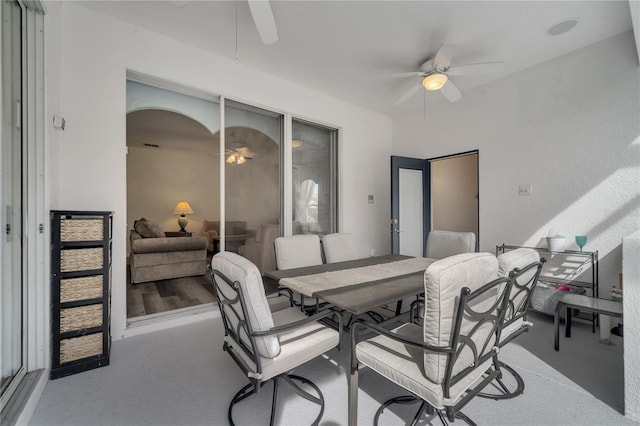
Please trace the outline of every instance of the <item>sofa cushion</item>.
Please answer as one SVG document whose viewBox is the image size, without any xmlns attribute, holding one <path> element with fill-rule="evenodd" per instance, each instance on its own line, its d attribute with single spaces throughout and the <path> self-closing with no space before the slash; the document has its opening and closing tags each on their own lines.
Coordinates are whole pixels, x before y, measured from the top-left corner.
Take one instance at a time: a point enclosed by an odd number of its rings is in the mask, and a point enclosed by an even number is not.
<svg viewBox="0 0 640 426">
<path fill-rule="evenodd" d="M 197 236 L 195 237 L 180 237 L 148 238 L 136 239 L 131 241 L 131 250 L 133 254 L 168 252 L 172 253 L 175 252 L 201 250 L 205 250 L 207 247 L 207 240 L 205 237 Z"/>
<path fill-rule="evenodd" d="M 158 225 L 152 222 L 145 218 L 140 219 L 135 221 L 134 226 L 135 231 L 143 237 L 148 238 L 165 237 L 165 234 Z"/>
</svg>

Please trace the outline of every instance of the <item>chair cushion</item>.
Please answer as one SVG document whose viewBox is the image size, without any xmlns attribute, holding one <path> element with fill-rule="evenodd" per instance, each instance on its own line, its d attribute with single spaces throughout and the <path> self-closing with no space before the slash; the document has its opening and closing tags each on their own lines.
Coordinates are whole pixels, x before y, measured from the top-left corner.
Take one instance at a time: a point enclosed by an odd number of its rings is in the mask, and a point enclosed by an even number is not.
<svg viewBox="0 0 640 426">
<path fill-rule="evenodd" d="M 274 242 L 276 259 L 277 266 L 279 270 L 283 270 L 309 266 L 319 265 L 323 263 L 322 259 L 320 241 L 318 236 L 314 234 L 305 234 L 303 235 L 296 235 L 276 238 Z"/>
<path fill-rule="evenodd" d="M 537 250 L 529 248 L 519 248 L 501 254 L 497 257 L 499 270 L 497 275 L 500 277 L 507 277 L 512 270 L 519 267 L 521 269 L 533 263 L 541 261 Z M 530 277 L 535 274 L 535 269 L 531 273 Z"/>
<path fill-rule="evenodd" d="M 466 253 L 445 258 L 435 262 L 426 269 L 424 277 L 425 284 L 424 343 L 435 346 L 447 346 L 450 342 L 452 328 L 454 324 L 457 305 L 461 289 L 467 286 L 472 292 L 497 278 L 498 264 L 496 257 L 489 253 Z M 424 353 L 425 374 L 428 379 L 438 384 L 442 383 L 445 375 L 447 354 Z M 453 369 L 453 375 L 473 363 L 473 355 L 470 350 L 465 349 L 458 359 Z M 487 330 L 473 335 L 474 341 L 481 340 L 491 332 L 487 323 Z M 461 330 L 461 335 L 470 332 L 467 328 L 473 326 L 473 321 L 465 321 Z M 490 304 L 493 300 L 486 300 L 484 303 Z M 483 303 L 484 299 L 479 299 L 479 303 Z M 480 309 L 480 305 L 473 308 Z"/>
<path fill-rule="evenodd" d="M 337 346 L 339 341 L 339 336 L 338 332 L 317 322 L 313 322 L 279 334 L 277 338 L 280 343 L 280 353 L 274 358 L 261 359 L 262 374 L 252 376 L 264 381 L 290 370 L 320 355 Z M 291 323 L 307 318 L 298 308 L 293 307 L 273 313 L 273 318 L 275 326 Z M 255 367 L 242 351 L 237 351 L 248 365 Z"/>
<path fill-rule="evenodd" d="M 371 339 L 359 343 L 356 347 L 356 356 L 359 362 L 369 367 L 389 380 L 408 390 L 426 401 L 437 409 L 441 409 L 445 406 L 453 406 L 469 387 L 482 378 L 483 374 L 491 365 L 491 359 L 486 361 L 473 373 L 465 377 L 459 382 L 452 386 L 450 390 L 450 398 L 444 398 L 443 386 L 428 379 L 425 375 L 422 349 L 406 345 L 384 336 L 379 335 Z M 421 341 L 423 334 L 422 327 L 414 324 L 405 324 L 393 330 L 393 331 L 414 341 Z"/>
<path fill-rule="evenodd" d="M 264 289 L 260 272 L 255 265 L 248 260 L 232 252 L 222 252 L 217 254 L 212 258 L 211 265 L 213 269 L 218 271 L 234 282 L 239 283 L 246 302 L 248 321 L 254 331 L 267 331 L 273 327 L 274 323 Z M 256 348 L 261 357 L 274 358 L 280 353 L 280 346 L 275 335 L 255 337 Z M 216 281 L 222 292 L 221 299 L 225 299 L 224 294 L 227 294 L 229 298 L 233 298 L 234 291 L 221 278 L 216 276 Z M 227 306 L 225 311 L 235 329 L 238 320 Z M 247 346 L 251 347 L 248 336 L 242 335 L 240 337 Z"/>
<path fill-rule="evenodd" d="M 474 232 L 456 232 L 436 230 L 429 231 L 426 246 L 426 257 L 430 258 L 439 259 L 458 254 L 474 252 L 475 248 L 476 238 Z"/>
<path fill-rule="evenodd" d="M 359 258 L 353 235 L 349 233 L 334 233 L 323 236 L 322 243 L 324 251 L 326 262 L 329 263 L 352 260 Z"/>
</svg>

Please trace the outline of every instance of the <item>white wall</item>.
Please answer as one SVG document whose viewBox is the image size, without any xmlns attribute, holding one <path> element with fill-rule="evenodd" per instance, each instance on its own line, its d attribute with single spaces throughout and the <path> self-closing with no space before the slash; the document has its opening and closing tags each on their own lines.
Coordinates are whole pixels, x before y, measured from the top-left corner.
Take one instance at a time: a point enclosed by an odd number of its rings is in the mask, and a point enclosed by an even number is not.
<svg viewBox="0 0 640 426">
<path fill-rule="evenodd" d="M 163 231 L 178 231 L 177 215 L 173 214 L 177 201 L 188 201 L 195 213 L 187 216 L 189 221 L 186 229 L 196 235 L 202 233 L 202 221 L 219 219 L 220 198 L 219 183 L 219 158 L 213 152 L 209 155 L 185 151 L 135 147 L 129 146 L 127 160 L 127 200 L 128 228 L 132 229 L 135 220 L 144 217 L 160 225 Z"/>
<path fill-rule="evenodd" d="M 52 140 L 55 162 L 51 164 L 51 209 L 114 210 L 112 330 L 114 340 L 122 337 L 125 328 L 126 306 L 125 279 L 126 233 L 126 195 L 125 124 L 126 107 L 125 84 L 127 68 L 269 108 L 298 115 L 303 118 L 338 126 L 343 130 L 341 190 L 343 230 L 356 234 L 363 243 L 380 253 L 388 251 L 388 213 L 389 187 L 388 174 L 380 171 L 388 170 L 391 151 L 391 122 L 388 118 L 249 68 L 238 62 L 218 57 L 87 9 L 70 1 L 50 7 L 61 7 L 61 12 L 48 18 L 48 29 L 52 34 L 61 33 L 61 55 L 51 59 L 53 68 L 59 68 L 61 77 L 60 90 L 49 93 L 51 105 L 56 105 L 67 120 L 67 128 L 58 140 Z M 374 205 L 367 204 L 367 193 L 377 197 Z"/>
<path fill-rule="evenodd" d="M 632 32 L 628 32 L 466 93 L 458 103 L 439 102 L 427 106 L 425 122 L 422 110 L 414 116 L 394 120 L 394 154 L 426 158 L 479 149 L 480 213 L 480 250 L 494 252 L 496 243 L 536 245 L 552 225 L 569 238 L 567 248 L 578 248 L 573 239 L 575 235 L 588 235 L 586 250 L 598 250 L 600 254 L 600 289 L 608 292 L 617 281 L 621 266 L 621 239 L 637 229 L 640 219 L 640 71 L 637 64 Z M 533 196 L 518 196 L 518 184 L 532 184 Z"/>
</svg>

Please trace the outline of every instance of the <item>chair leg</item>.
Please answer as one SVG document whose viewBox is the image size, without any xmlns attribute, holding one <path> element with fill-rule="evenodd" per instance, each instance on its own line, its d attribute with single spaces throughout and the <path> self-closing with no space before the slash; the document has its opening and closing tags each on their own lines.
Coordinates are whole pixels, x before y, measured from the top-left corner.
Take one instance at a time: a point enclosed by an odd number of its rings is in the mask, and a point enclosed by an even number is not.
<svg viewBox="0 0 640 426">
<path fill-rule="evenodd" d="M 500 361 L 496 361 L 495 367 L 499 374 L 498 378 L 494 380 L 495 384 L 494 385 L 497 389 L 498 393 L 479 392 L 476 396 L 498 400 L 513 398 L 522 394 L 525 386 L 524 381 L 520 375 L 511 367 L 505 364 Z M 515 382 L 515 386 L 511 386 L 511 388 L 504 383 L 503 376 L 506 371 L 509 374 Z"/>
<path fill-rule="evenodd" d="M 273 381 L 273 389 L 272 402 L 271 411 L 270 422 L 270 426 L 274 426 L 276 408 L 277 406 L 277 400 L 278 386 L 279 382 L 277 376 Z"/>
<path fill-rule="evenodd" d="M 377 411 L 374 417 L 374 426 L 378 426 L 380 415 L 383 413 L 384 409 L 393 404 L 412 404 L 421 403 L 419 408 L 414 417 L 411 424 L 412 426 L 416 426 L 425 413 L 430 416 L 438 412 L 439 417 L 441 413 L 429 404 L 416 397 L 411 395 L 406 396 L 401 396 L 392 398 L 384 402 Z"/>
<path fill-rule="evenodd" d="M 272 404 L 270 418 L 270 425 L 274 426 L 277 407 L 277 399 L 279 379 L 283 379 L 286 383 L 290 384 L 296 393 L 306 399 L 321 406 L 320 411 L 318 415 L 312 423 L 312 426 L 317 426 L 323 415 L 324 411 L 324 398 L 322 393 L 316 385 L 308 379 L 298 376 L 290 374 L 283 374 L 272 379 L 274 383 L 272 399 Z M 232 414 L 234 405 L 252 395 L 257 393 L 257 387 L 253 384 L 249 384 L 245 386 L 233 397 L 228 410 L 228 419 L 231 426 L 235 426 Z M 311 394 L 302 388 L 296 381 L 309 386 L 317 393 L 317 396 Z"/>
</svg>

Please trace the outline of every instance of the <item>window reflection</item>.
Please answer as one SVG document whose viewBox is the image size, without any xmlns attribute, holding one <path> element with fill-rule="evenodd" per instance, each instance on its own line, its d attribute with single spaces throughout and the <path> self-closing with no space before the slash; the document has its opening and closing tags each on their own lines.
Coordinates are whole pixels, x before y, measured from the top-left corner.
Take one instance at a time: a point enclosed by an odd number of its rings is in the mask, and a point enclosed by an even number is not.
<svg viewBox="0 0 640 426">
<path fill-rule="evenodd" d="M 293 119 L 292 128 L 293 132 L 292 151 L 293 167 L 292 171 L 293 195 L 293 234 L 307 233 L 324 234 L 336 231 L 337 192 L 336 160 L 337 130 Z"/>
</svg>

